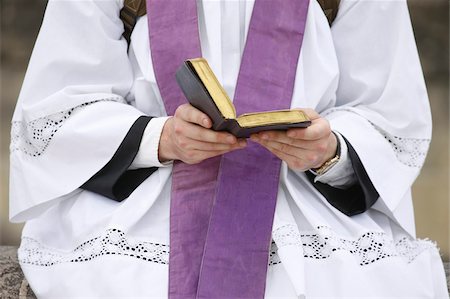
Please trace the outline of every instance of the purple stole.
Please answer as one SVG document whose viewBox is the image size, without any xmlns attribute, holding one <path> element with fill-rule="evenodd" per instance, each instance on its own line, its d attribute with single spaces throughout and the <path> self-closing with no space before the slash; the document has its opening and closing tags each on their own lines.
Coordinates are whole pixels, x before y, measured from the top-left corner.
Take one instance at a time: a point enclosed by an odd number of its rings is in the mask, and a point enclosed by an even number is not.
<svg viewBox="0 0 450 299">
<path fill-rule="evenodd" d="M 278 189 L 281 161 L 256 143 L 249 142 L 247 148 L 210 159 L 196 165 L 188 165 L 176 160 L 173 168 L 170 225 L 169 298 L 263 298 L 264 294 L 273 219 Z M 248 36 L 240 68 L 234 101 L 238 115 L 249 112 L 290 108 L 296 70 L 304 32 L 309 0 L 256 0 L 252 14 Z M 168 115 L 173 115 L 178 106 L 187 102 L 175 80 L 175 72 L 185 59 L 201 57 L 196 0 L 147 0 L 149 32 L 152 59 L 157 81 Z"/>
</svg>

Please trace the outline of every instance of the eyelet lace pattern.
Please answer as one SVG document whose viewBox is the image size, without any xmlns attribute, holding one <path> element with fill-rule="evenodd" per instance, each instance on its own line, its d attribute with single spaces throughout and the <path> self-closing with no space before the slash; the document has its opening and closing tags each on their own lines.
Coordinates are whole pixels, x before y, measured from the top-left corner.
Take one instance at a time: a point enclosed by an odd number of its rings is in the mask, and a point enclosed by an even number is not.
<svg viewBox="0 0 450 299">
<path fill-rule="evenodd" d="M 281 260 L 277 254 L 278 248 L 291 245 L 302 246 L 305 258 L 316 259 L 323 259 L 330 258 L 333 252 L 339 250 L 348 252 L 356 258 L 361 266 L 367 265 L 388 257 L 404 257 L 407 262 L 411 262 L 422 252 L 435 246 L 432 242 L 424 240 L 411 240 L 403 238 L 395 243 L 382 233 L 369 232 L 355 240 L 351 240 L 336 236 L 328 227 L 319 227 L 317 233 L 300 234 L 294 225 L 288 225 L 279 228 L 273 234 L 273 240 L 269 254 L 269 266 L 280 264 Z M 88 240 L 71 251 L 62 251 L 45 246 L 36 240 L 24 236 L 19 251 L 19 261 L 23 264 L 27 264 L 46 267 L 69 262 L 74 263 L 90 261 L 102 256 L 111 255 L 126 256 L 148 262 L 163 264 L 169 264 L 169 245 L 149 242 L 139 242 L 131 238 L 127 237 L 125 233 L 117 229 L 108 229 L 104 235 Z"/>
<path fill-rule="evenodd" d="M 169 258 L 169 246 L 164 244 L 148 242 L 137 242 L 126 237 L 125 233 L 116 229 L 109 229 L 103 236 L 94 238 L 87 241 L 77 247 L 73 250 L 68 252 L 64 252 L 43 246 L 41 243 L 31 238 L 26 237 L 22 238 L 22 243 L 18 251 L 20 263 L 42 266 L 52 266 L 58 264 L 70 262 L 84 262 L 92 260 L 101 256 L 112 255 L 128 256 L 145 261 L 161 264 L 168 264 Z"/>
<path fill-rule="evenodd" d="M 396 155 L 398 160 L 403 164 L 410 167 L 418 168 L 422 167 L 425 160 L 426 156 L 430 143 L 430 139 L 405 138 L 391 135 L 376 125 L 372 124 L 375 128 L 389 143 L 393 149 Z"/>
<path fill-rule="evenodd" d="M 392 257 L 400 257 L 405 259 L 409 263 L 413 261 L 419 254 L 430 248 L 435 248 L 435 244 L 427 240 L 414 240 L 404 237 L 397 241 L 394 241 L 385 234 L 380 232 L 368 232 L 364 234 L 357 239 L 353 240 L 337 236 L 329 227 L 318 227 L 315 232 L 300 234 L 294 225 L 287 225 L 279 228 L 273 232 L 273 238 L 279 248 L 291 245 L 302 246 L 305 258 L 320 259 L 330 258 L 335 251 L 344 251 L 348 252 L 354 256 L 361 266 L 369 265 L 382 259 Z"/>
<path fill-rule="evenodd" d="M 70 252 L 64 252 L 43 246 L 41 243 L 31 238 L 26 237 L 22 238 L 22 243 L 19 249 L 19 259 L 21 263 L 39 266 L 52 266 L 58 264 L 70 262 L 86 262 L 101 256 L 110 255 L 116 255 L 127 256 L 146 261 L 161 264 L 169 264 L 169 245 L 149 242 L 137 242 L 126 237 L 125 233 L 116 229 L 109 229 L 103 237 L 97 237 L 85 242 Z M 274 265 L 282 262 L 276 253 L 277 247 L 272 241 L 271 248 L 269 265 Z"/>
<path fill-rule="evenodd" d="M 370 124 L 388 141 L 396 155 L 398 161 L 405 165 L 409 167 L 418 168 L 422 167 L 425 160 L 426 156 L 431 140 L 432 139 L 409 138 L 392 135 L 375 124 L 369 121 Z M 348 108 L 335 108 L 327 111 L 323 116 L 325 117 L 335 112 L 344 111 L 352 113 L 359 115 L 356 111 Z"/>
<path fill-rule="evenodd" d="M 278 248 L 275 242 L 273 240 L 270 247 L 269 256 L 269 266 L 271 266 L 276 265 L 281 263 L 281 261 L 279 257 L 277 252 L 278 250 Z"/>
<path fill-rule="evenodd" d="M 78 110 L 89 105 L 99 102 L 110 101 L 122 102 L 123 101 L 121 97 L 114 97 L 110 98 L 87 102 L 67 110 L 39 118 L 29 122 L 17 121 L 13 121 L 11 125 L 11 143 L 10 150 L 11 152 L 19 151 L 29 156 L 37 157 L 43 154 L 47 148 L 56 133 L 62 126 L 66 120 Z"/>
</svg>

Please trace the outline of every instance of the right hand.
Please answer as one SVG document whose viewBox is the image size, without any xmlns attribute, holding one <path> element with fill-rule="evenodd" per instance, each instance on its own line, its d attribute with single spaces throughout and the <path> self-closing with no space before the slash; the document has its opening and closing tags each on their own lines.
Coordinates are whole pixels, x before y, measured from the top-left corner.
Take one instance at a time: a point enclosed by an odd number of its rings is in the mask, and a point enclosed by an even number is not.
<svg viewBox="0 0 450 299">
<path fill-rule="evenodd" d="M 175 115 L 167 120 L 163 128 L 160 140 L 158 155 L 161 162 L 172 160 L 180 160 L 188 164 L 195 164 L 212 157 L 224 154 L 231 151 L 244 148 L 246 145 L 246 140 L 238 139 L 228 132 L 217 132 L 211 129 L 213 123 L 207 115 L 189 104 L 183 104 L 177 108 Z"/>
</svg>

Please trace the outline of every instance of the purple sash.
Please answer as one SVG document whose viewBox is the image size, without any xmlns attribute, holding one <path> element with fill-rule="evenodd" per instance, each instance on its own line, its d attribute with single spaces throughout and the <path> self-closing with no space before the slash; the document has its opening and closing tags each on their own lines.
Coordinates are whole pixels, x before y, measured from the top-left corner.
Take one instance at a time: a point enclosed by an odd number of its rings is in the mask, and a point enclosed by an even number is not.
<svg viewBox="0 0 450 299">
<path fill-rule="evenodd" d="M 259 145 L 249 142 L 247 148 L 205 161 L 196 165 L 188 165 L 178 161 L 174 165 L 172 181 L 169 276 L 169 297 L 174 298 L 264 298 L 272 224 L 278 188 L 281 161 Z M 289 108 L 292 96 L 295 74 L 303 37 L 309 0 L 257 0 L 254 7 L 247 40 L 241 64 L 234 101 L 238 114 L 249 112 Z M 151 54 L 158 85 L 168 114 L 173 115 L 177 107 L 186 101 L 175 80 L 175 71 L 186 58 L 201 57 L 196 0 L 147 0 Z"/>
</svg>

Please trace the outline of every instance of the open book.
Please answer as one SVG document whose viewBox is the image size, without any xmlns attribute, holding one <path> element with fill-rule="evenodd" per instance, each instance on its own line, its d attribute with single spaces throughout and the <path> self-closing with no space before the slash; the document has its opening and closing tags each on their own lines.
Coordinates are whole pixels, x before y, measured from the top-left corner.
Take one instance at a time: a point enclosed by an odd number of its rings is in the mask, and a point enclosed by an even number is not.
<svg viewBox="0 0 450 299">
<path fill-rule="evenodd" d="M 197 58 L 186 60 L 176 73 L 176 79 L 183 92 L 191 105 L 205 113 L 210 117 L 213 123 L 212 128 L 217 131 L 227 131 L 239 138 L 248 137 L 252 134 L 262 131 L 273 130 L 285 130 L 289 128 L 303 128 L 309 126 L 311 123 L 306 114 L 299 110 L 280 110 L 250 113 L 240 115 L 236 116 L 235 108 L 222 86 L 219 82 L 204 58 Z"/>
</svg>

